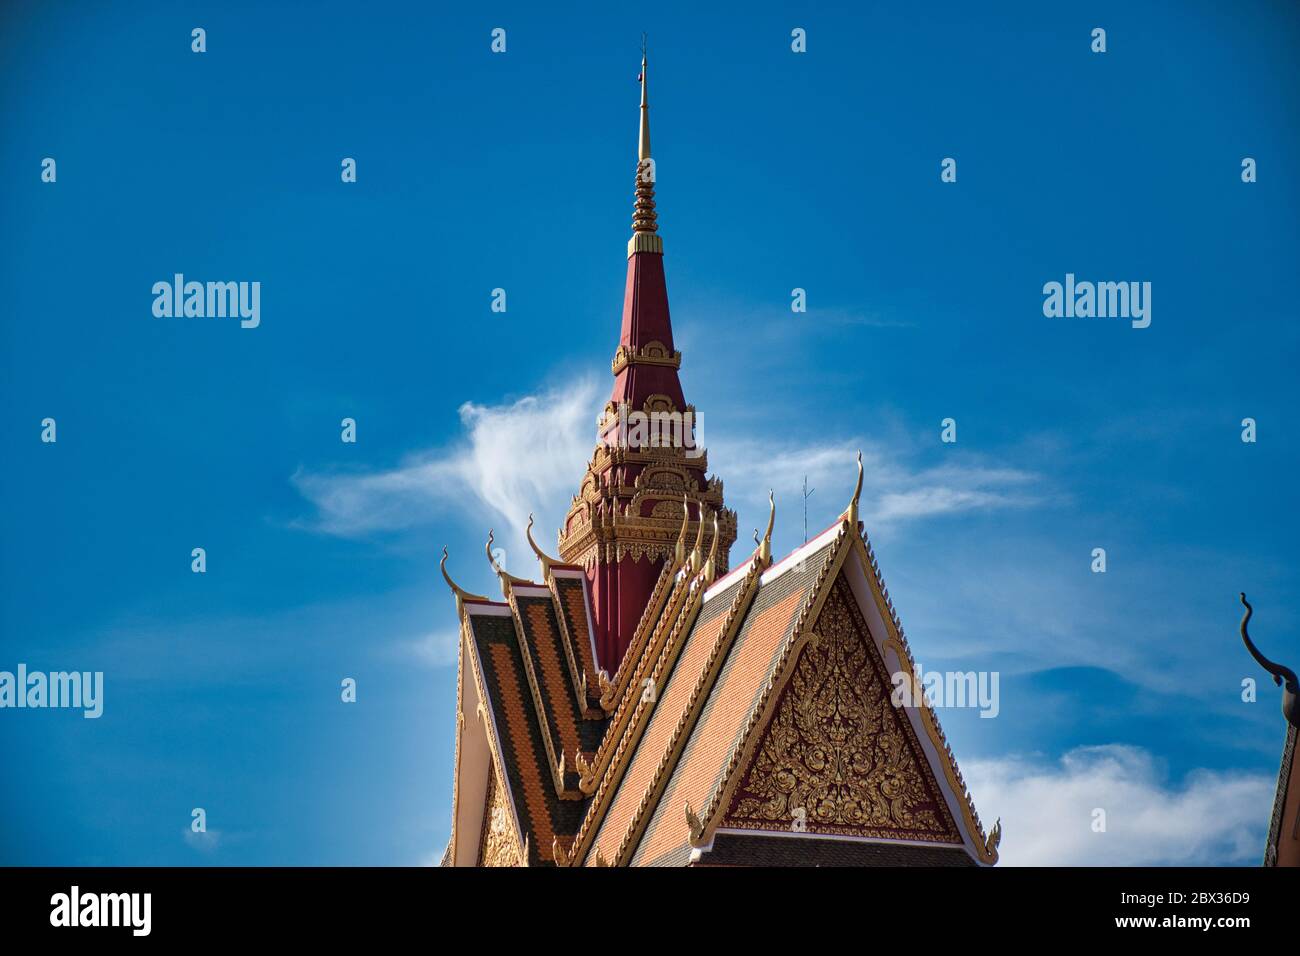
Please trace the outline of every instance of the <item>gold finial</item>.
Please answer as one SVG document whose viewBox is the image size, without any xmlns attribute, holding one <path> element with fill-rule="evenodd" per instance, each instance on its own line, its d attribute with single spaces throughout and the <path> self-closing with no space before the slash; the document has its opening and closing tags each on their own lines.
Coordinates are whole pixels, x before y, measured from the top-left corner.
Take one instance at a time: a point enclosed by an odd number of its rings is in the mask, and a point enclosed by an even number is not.
<svg viewBox="0 0 1300 956">
<path fill-rule="evenodd" d="M 494 531 L 490 529 L 485 548 L 486 553 L 490 564 L 500 580 L 503 595 L 508 601 L 509 597 L 509 585 L 514 584 L 532 584 L 528 580 L 516 577 L 506 572 L 493 555 L 492 548 L 494 541 Z"/>
<path fill-rule="evenodd" d="M 771 489 L 769 495 L 770 512 L 768 524 L 761 543 L 760 542 L 758 556 L 760 561 L 766 565 L 771 563 L 771 539 L 774 527 L 775 511 L 774 495 Z"/>
<path fill-rule="evenodd" d="M 650 138 L 648 112 L 647 62 L 646 49 L 646 36 L 643 32 L 642 47 L 643 54 L 640 77 L 641 92 L 640 115 L 640 127 L 638 157 L 639 161 L 644 161 L 651 158 Z"/>
<path fill-rule="evenodd" d="M 692 809 L 688 801 L 684 806 L 684 813 L 688 828 L 688 837 L 690 844 L 694 847 L 698 846 L 704 830 L 704 825 L 698 816 Z"/>
<path fill-rule="evenodd" d="M 856 532 L 859 519 L 859 508 L 860 496 L 863 485 L 863 471 L 862 454 L 859 450 L 857 458 L 857 465 L 858 471 L 855 489 L 852 498 L 848 507 L 840 518 L 849 522 L 852 528 Z"/>
<path fill-rule="evenodd" d="M 456 598 L 458 614 L 462 611 L 464 600 L 487 601 L 490 600 L 483 596 L 470 593 L 458 586 L 451 578 L 446 568 L 446 564 L 448 560 L 448 549 L 444 546 L 440 566 L 441 572 L 444 579 Z"/>
<path fill-rule="evenodd" d="M 640 121 L 633 227 L 633 234 L 628 243 L 628 256 L 641 251 L 662 254 L 663 250 L 662 238 L 657 235 L 657 215 L 655 211 L 654 186 L 656 177 L 654 161 L 651 156 L 648 97 L 647 60 L 643 33 L 643 54 L 641 72 L 639 77 L 641 88 Z"/>
<path fill-rule="evenodd" d="M 693 574 L 701 569 L 703 560 L 702 547 L 704 527 L 707 520 L 706 513 L 706 509 L 702 503 L 700 505 L 700 512 L 696 540 L 690 556 L 690 569 Z"/>
<path fill-rule="evenodd" d="M 529 544 L 538 559 L 542 569 L 543 582 L 549 578 L 552 565 L 563 563 L 545 554 L 536 543 L 531 533 L 534 522 L 534 516 L 530 513 L 526 531 L 526 536 Z"/>
<path fill-rule="evenodd" d="M 688 499 L 685 493 L 683 495 L 683 520 L 676 545 L 675 550 L 675 565 L 679 568 L 683 566 L 686 562 L 686 557 L 685 544 L 689 521 L 689 506 Z"/>
<path fill-rule="evenodd" d="M 712 583 L 716 576 L 717 568 L 717 555 L 720 536 L 719 529 L 718 512 L 714 511 L 712 520 L 713 530 L 713 537 L 708 558 L 704 570 L 705 578 L 707 583 Z"/>
</svg>

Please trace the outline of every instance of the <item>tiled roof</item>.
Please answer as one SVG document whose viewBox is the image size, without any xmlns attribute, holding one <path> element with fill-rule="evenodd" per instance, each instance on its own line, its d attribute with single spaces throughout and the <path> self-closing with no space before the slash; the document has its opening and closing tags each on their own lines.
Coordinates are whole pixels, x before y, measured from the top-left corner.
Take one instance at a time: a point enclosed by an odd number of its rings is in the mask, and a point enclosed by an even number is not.
<svg viewBox="0 0 1300 956">
<path fill-rule="evenodd" d="M 589 699 L 599 698 L 599 685 L 589 624 L 589 611 L 585 581 L 582 577 L 552 575 L 548 582 L 560 612 L 559 623 L 571 648 L 581 676 L 585 681 Z"/>
<path fill-rule="evenodd" d="M 536 689 L 534 698 L 539 707 L 550 753 L 558 764 L 562 758 L 566 773 L 565 790 L 577 793 L 577 758 L 579 753 L 590 753 L 599 741 L 597 725 L 583 720 L 577 708 L 574 675 L 570 672 L 552 595 L 541 596 L 523 595 L 515 587 L 510 598 L 516 626 L 526 653 L 526 672 Z"/>
<path fill-rule="evenodd" d="M 729 621 L 728 611 L 744 583 L 742 577 L 705 602 L 685 641 L 682 651 L 658 696 L 647 726 L 602 823 L 594 844 L 606 859 L 616 863 L 620 849 L 658 771 L 668 757 L 675 733 L 693 701 L 693 692 L 708 665 L 721 630 Z"/>
<path fill-rule="evenodd" d="M 530 685 L 526 673 L 513 618 L 505 615 L 471 614 L 466 615 L 500 756 L 510 792 L 510 801 L 529 847 L 530 865 L 551 863 L 551 847 L 555 836 L 570 836 L 576 831 L 583 810 L 579 802 L 560 799 L 557 794 Z"/>
<path fill-rule="evenodd" d="M 687 865 L 691 851 L 685 806 L 698 810 L 716 795 L 735 749 L 739 746 L 751 714 L 773 676 L 796 622 L 841 539 L 835 538 L 759 588 L 687 742 L 650 819 L 639 844 L 631 858 L 632 865 Z"/>
</svg>

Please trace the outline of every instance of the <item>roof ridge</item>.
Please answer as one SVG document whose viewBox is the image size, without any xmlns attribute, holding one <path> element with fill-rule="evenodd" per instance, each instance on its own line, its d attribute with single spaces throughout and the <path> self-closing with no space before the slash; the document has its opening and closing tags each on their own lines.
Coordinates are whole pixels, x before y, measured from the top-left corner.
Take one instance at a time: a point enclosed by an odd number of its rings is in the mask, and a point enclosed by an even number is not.
<svg viewBox="0 0 1300 956">
<path fill-rule="evenodd" d="M 558 588 L 548 568 L 546 587 L 550 594 L 563 649 L 579 715 L 584 719 L 589 719 L 590 703 L 588 699 L 589 687 L 588 676 L 583 667 L 579 665 L 575 641 L 570 632 Z"/>
<path fill-rule="evenodd" d="M 614 865 L 624 865 L 635 850 L 657 800 L 679 762 L 683 747 L 698 719 L 703 705 L 717 680 L 721 667 L 760 588 L 761 575 L 772 562 L 760 560 L 756 554 L 751 560 L 751 565 L 741 580 L 736 594 L 726 614 L 703 671 L 698 677 L 661 758 L 621 841 L 613 861 Z"/>
<path fill-rule="evenodd" d="M 511 610 L 513 629 L 519 648 L 526 679 L 531 692 L 532 701 L 537 713 L 537 720 L 556 792 L 561 797 L 572 797 L 577 796 L 566 787 L 564 778 L 568 769 L 562 740 L 558 744 L 558 758 L 556 742 L 553 738 L 551 728 L 552 711 L 547 706 L 550 702 L 544 700 L 539 681 L 533 667 L 531 646 L 513 589 L 513 583 L 502 577 L 502 587 Z"/>
<path fill-rule="evenodd" d="M 627 764 L 623 755 L 633 753 L 645 726 L 643 716 L 657 701 L 657 692 L 654 700 L 648 701 L 643 693 L 638 696 L 626 719 L 626 727 L 618 736 L 612 753 L 605 760 L 605 766 L 573 845 L 571 861 L 589 848 L 590 842 L 596 835 Z M 694 621 L 703 603 L 704 593 L 707 589 L 707 570 L 703 570 L 692 577 L 686 592 L 686 601 L 680 605 L 667 634 L 654 655 L 655 660 L 651 672 L 651 679 L 675 663 L 682 644 L 681 635 Z M 620 703 L 620 712 L 628 706 L 634 686 L 629 686 L 628 693 Z M 607 731 L 606 742 L 611 739 Z"/>
<path fill-rule="evenodd" d="M 682 577 L 675 585 L 662 614 L 658 617 L 647 641 L 624 682 L 615 707 L 606 709 L 611 718 L 596 754 L 583 776 L 583 792 L 591 792 L 598 775 L 603 775 L 618 745 L 631 714 L 628 709 L 636 694 L 637 679 L 658 655 L 663 642 L 659 635 L 669 633 L 693 594 L 693 584 L 698 575 Z M 605 708 L 608 697 L 602 697 L 601 705 Z"/>
<path fill-rule="evenodd" d="M 636 628 L 633 639 L 621 661 L 610 684 L 610 692 L 602 694 L 601 702 L 604 707 L 606 699 L 610 701 L 611 706 L 622 697 L 626 682 L 635 668 L 662 613 L 666 599 L 672 594 L 667 582 L 673 581 L 683 565 L 671 559 L 666 561 Z"/>
</svg>

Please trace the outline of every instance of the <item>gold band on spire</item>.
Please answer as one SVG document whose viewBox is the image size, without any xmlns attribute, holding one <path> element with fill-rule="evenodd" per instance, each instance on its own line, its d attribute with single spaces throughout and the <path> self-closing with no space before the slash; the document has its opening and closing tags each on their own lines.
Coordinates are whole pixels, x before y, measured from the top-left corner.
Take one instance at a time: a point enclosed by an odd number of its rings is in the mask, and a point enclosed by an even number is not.
<svg viewBox="0 0 1300 956">
<path fill-rule="evenodd" d="M 657 215 L 655 211 L 654 186 L 656 177 L 654 160 L 651 156 L 647 76 L 647 61 L 643 40 L 643 56 L 640 78 L 641 89 L 640 122 L 633 225 L 633 234 L 628 243 L 628 256 L 642 252 L 663 253 L 663 239 L 657 235 Z"/>
</svg>

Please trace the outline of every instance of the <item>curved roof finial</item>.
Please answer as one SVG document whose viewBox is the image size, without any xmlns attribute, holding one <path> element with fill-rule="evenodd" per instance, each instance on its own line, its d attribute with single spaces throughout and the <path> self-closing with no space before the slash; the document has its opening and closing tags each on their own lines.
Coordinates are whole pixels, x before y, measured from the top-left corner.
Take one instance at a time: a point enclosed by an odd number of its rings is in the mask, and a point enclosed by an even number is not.
<svg viewBox="0 0 1300 956">
<path fill-rule="evenodd" d="M 538 559 L 542 569 L 542 576 L 544 581 L 549 578 L 552 565 L 564 563 L 547 555 L 536 543 L 531 533 L 534 522 L 534 515 L 530 513 L 526 530 L 526 537 L 529 544 Z"/>
<path fill-rule="evenodd" d="M 770 564 L 772 555 L 771 548 L 771 539 L 773 531 L 775 518 L 775 504 L 773 491 L 769 489 L 769 502 L 770 508 L 769 519 L 766 530 L 759 545 L 758 554 L 759 560 L 766 564 Z"/>
<path fill-rule="evenodd" d="M 448 548 L 444 546 L 440 563 L 441 573 L 448 586 L 456 597 L 458 613 L 460 612 L 463 600 L 490 601 L 487 597 L 467 592 L 452 580 L 446 568 L 448 557 Z"/>
<path fill-rule="evenodd" d="M 709 555 L 704 568 L 706 582 L 711 583 L 717 576 L 717 558 L 720 537 L 719 526 L 719 511 L 714 511 L 712 517 L 713 535 Z"/>
<path fill-rule="evenodd" d="M 1295 672 L 1286 666 L 1272 662 L 1259 651 L 1247 631 L 1247 625 L 1253 614 L 1253 609 L 1243 591 L 1240 595 L 1240 601 L 1247 610 L 1240 624 L 1240 633 L 1248 651 L 1258 664 L 1272 675 L 1275 684 L 1282 686 L 1285 680 L 1283 703 L 1283 714 L 1292 725 L 1300 727 L 1300 683 Z"/>
<path fill-rule="evenodd" d="M 695 573 L 702 568 L 703 562 L 702 548 L 704 528 L 707 519 L 706 514 L 707 510 L 701 501 L 696 539 L 690 555 L 690 570 Z"/>
<path fill-rule="evenodd" d="M 509 600 L 509 585 L 514 584 L 521 584 L 525 585 L 533 583 L 525 579 L 519 578 L 509 574 L 493 555 L 492 548 L 494 541 L 494 530 L 490 529 L 485 548 L 486 554 L 490 564 L 500 580 L 503 596 Z"/>
<path fill-rule="evenodd" d="M 689 521 L 689 503 L 687 495 L 683 492 L 683 521 L 675 547 L 674 553 L 676 566 L 680 568 L 685 565 L 687 557 L 685 547 Z"/>
<path fill-rule="evenodd" d="M 847 520 L 856 533 L 859 520 L 859 507 L 860 497 L 863 485 L 863 464 L 862 453 L 859 449 L 857 457 L 857 465 L 858 471 L 855 489 L 848 507 L 842 516 L 842 520 Z"/>
</svg>

